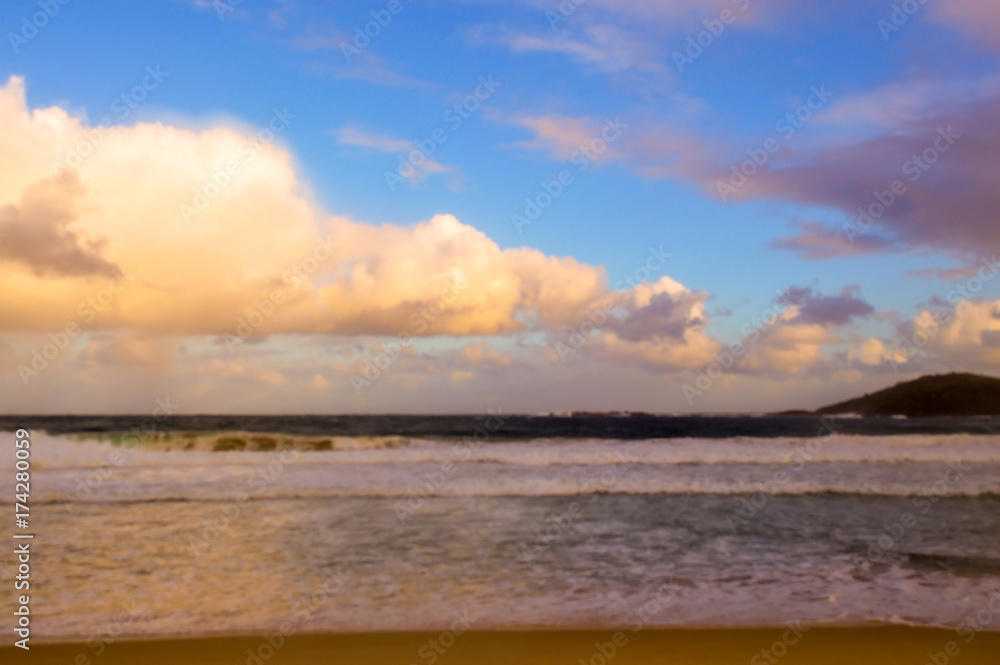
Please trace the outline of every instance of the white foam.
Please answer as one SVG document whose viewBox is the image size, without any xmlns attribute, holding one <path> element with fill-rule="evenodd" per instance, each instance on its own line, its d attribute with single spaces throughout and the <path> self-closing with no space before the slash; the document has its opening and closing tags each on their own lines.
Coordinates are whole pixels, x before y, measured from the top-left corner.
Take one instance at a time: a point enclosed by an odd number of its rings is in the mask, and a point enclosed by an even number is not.
<svg viewBox="0 0 1000 665">
<path fill-rule="evenodd" d="M 1000 493 L 1000 442 L 997 437 L 968 435 L 867 437 L 835 436 L 822 439 L 677 439 L 634 441 L 600 440 L 542 440 L 486 444 L 470 450 L 463 443 L 434 440 L 397 440 L 388 448 L 384 441 L 355 439 L 346 450 L 322 451 L 219 452 L 147 449 L 37 434 L 32 436 L 33 500 L 43 502 L 76 502 L 181 500 L 225 501 L 242 492 L 253 498 L 364 496 L 402 497 L 425 493 L 446 496 L 547 496 L 591 493 L 674 494 L 808 494 L 829 492 L 868 495 L 910 495 L 975 496 Z M 0 502 L 9 501 L 12 492 L 3 492 Z M 13 457 L 5 455 L 4 465 L 13 465 Z M 3 473 L 6 484 L 13 474 Z"/>
</svg>

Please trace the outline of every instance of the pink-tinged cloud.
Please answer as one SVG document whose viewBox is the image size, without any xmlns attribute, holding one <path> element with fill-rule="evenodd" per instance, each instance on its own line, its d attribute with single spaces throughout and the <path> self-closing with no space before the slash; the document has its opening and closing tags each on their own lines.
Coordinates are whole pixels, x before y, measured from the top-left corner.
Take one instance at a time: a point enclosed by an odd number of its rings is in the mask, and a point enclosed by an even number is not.
<svg viewBox="0 0 1000 665">
<path fill-rule="evenodd" d="M 950 0 L 937 4 L 932 11 L 933 17 L 937 20 L 972 35 L 982 43 L 994 49 L 1000 48 L 1000 4 L 993 0 Z"/>
<path fill-rule="evenodd" d="M 906 113 L 894 121 L 862 97 L 853 97 L 822 111 L 831 116 L 799 131 L 795 146 L 780 145 L 762 166 L 752 163 L 744 152 L 689 131 L 656 123 L 635 121 L 609 149 L 609 156 L 648 177 L 686 180 L 696 183 L 707 194 L 728 203 L 763 199 L 832 210 L 828 219 L 792 220 L 799 232 L 773 240 L 774 247 L 800 252 L 809 259 L 927 248 L 959 254 L 993 252 L 1000 248 L 1000 189 L 997 185 L 996 164 L 1000 162 L 1000 132 L 996 131 L 1000 108 L 1000 90 L 991 78 L 977 92 L 957 85 L 937 85 L 937 96 L 921 81 L 917 92 L 898 86 L 872 93 L 874 100 L 897 99 Z M 599 120 L 548 115 L 515 119 L 534 136 L 517 145 L 548 152 L 561 160 L 597 125 Z M 748 147 L 764 152 L 760 141 L 747 141 Z M 746 176 L 733 172 L 747 162 Z"/>
<path fill-rule="evenodd" d="M 994 251 L 1000 247 L 1000 228 L 997 217 L 1000 206 L 1000 189 L 996 184 L 995 165 L 1000 157 L 1000 138 L 996 130 L 996 119 L 1000 110 L 1000 98 L 973 103 L 959 112 L 922 119 L 894 134 L 822 150 L 803 161 L 760 172 L 739 198 L 768 198 L 837 209 L 849 222 L 829 222 L 826 229 L 815 227 L 805 229 L 817 242 L 812 250 L 819 255 L 830 251 L 830 230 L 839 230 L 851 244 L 857 244 L 859 252 L 872 249 L 873 243 L 900 243 L 907 246 L 966 252 Z M 795 242 L 786 239 L 783 244 L 810 251 L 808 238 L 800 236 Z"/>
</svg>

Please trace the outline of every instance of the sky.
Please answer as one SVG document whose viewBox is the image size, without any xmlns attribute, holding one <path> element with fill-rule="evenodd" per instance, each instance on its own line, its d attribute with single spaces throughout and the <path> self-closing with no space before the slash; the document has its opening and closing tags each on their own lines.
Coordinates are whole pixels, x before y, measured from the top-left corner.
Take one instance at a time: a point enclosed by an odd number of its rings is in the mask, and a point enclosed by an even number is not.
<svg viewBox="0 0 1000 665">
<path fill-rule="evenodd" d="M 0 278 L 0 383 L 7 413 L 148 413 L 167 400 L 178 413 L 543 413 L 576 410 L 721 413 L 813 408 L 930 373 L 968 371 L 1000 376 L 1000 4 L 992 0 L 808 3 L 785 0 L 590 0 L 309 2 L 302 0 L 208 0 L 110 1 L 37 0 L 0 5 Z"/>
</svg>

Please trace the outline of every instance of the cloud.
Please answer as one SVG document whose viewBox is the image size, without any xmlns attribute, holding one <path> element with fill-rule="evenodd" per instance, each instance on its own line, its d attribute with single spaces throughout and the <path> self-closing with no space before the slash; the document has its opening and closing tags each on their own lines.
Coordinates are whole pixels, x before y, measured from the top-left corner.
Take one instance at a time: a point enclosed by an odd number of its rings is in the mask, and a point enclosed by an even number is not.
<svg viewBox="0 0 1000 665">
<path fill-rule="evenodd" d="M 981 300 L 975 301 L 964 300 L 957 303 L 950 315 L 941 324 L 944 314 L 923 310 L 910 322 L 901 328 L 901 332 L 911 345 L 918 348 L 921 354 L 926 353 L 950 366 L 959 366 L 968 368 L 1000 366 L 1000 348 L 992 343 L 1000 332 L 1000 321 L 994 314 L 1000 301 Z M 929 341 L 921 343 L 925 336 Z"/>
<path fill-rule="evenodd" d="M 855 286 L 844 287 L 839 295 L 829 296 L 815 291 L 810 287 L 791 287 L 785 290 L 774 302 L 776 309 L 751 321 L 751 325 L 743 327 L 744 338 L 740 340 L 742 349 L 735 359 L 732 371 L 738 374 L 784 374 L 801 372 L 808 369 L 814 373 L 827 376 L 841 368 L 834 359 L 823 355 L 827 347 L 844 343 L 840 332 L 860 318 L 864 318 L 875 314 L 875 308 L 857 296 L 859 289 Z"/>
<path fill-rule="evenodd" d="M 557 114 L 540 115 L 517 115 L 499 119 L 527 129 L 533 138 L 513 142 L 511 147 L 545 152 L 561 162 L 588 155 L 587 150 L 596 163 L 618 162 L 629 165 L 642 175 L 651 178 L 688 177 L 707 170 L 712 161 L 712 149 L 692 136 L 693 132 L 671 127 L 646 123 L 639 124 L 626 115 L 609 118 L 576 117 Z M 604 148 L 599 154 L 592 147 L 595 141 Z M 614 137 L 612 141 L 603 141 L 604 134 Z"/>
<path fill-rule="evenodd" d="M 821 209 L 829 215 L 827 219 L 791 219 L 798 232 L 772 241 L 772 247 L 795 251 L 808 258 L 828 258 L 852 254 L 883 253 L 926 249 L 979 254 L 1000 250 L 1000 227 L 995 223 L 1000 197 L 993 173 L 1000 158 L 1000 136 L 996 131 L 996 119 L 1000 114 L 1000 83 L 992 77 L 976 83 L 915 80 L 845 99 L 822 111 L 830 120 L 817 119 L 813 138 L 802 136 L 795 149 L 782 148 L 728 197 L 730 201 L 770 200 Z M 718 196 L 718 183 L 730 183 L 732 149 L 693 130 L 632 118 L 630 127 L 608 151 L 608 156 L 647 177 L 687 180 L 698 185 L 705 193 Z M 534 136 L 515 145 L 548 152 L 563 160 L 598 122 L 597 118 L 549 116 L 519 116 L 513 120 Z M 859 218 L 859 209 L 876 211 L 868 218 Z M 885 112 L 886 108 L 906 109 L 899 116 Z M 900 195 L 889 191 L 895 181 Z"/>
<path fill-rule="evenodd" d="M 622 17 L 631 18 L 641 21 L 647 21 L 651 19 L 662 19 L 670 22 L 674 22 L 683 15 L 709 15 L 720 11 L 725 8 L 731 8 L 735 4 L 730 0 L 697 0 L 693 2 L 689 0 L 588 0 L 586 9 L 591 8 Z M 534 4 L 548 9 L 553 8 L 549 3 L 538 2 Z"/>
<path fill-rule="evenodd" d="M 814 376 L 832 377 L 836 372 L 848 369 L 837 358 L 838 354 L 824 353 L 831 347 L 846 344 L 853 335 L 845 339 L 844 332 L 859 319 L 877 315 L 874 308 L 858 296 L 858 286 L 843 287 L 839 295 L 829 296 L 815 291 L 811 288 L 791 286 L 780 294 L 768 309 L 745 323 L 740 330 L 743 337 L 725 348 L 716 347 L 697 369 L 716 364 L 725 365 L 729 377 L 751 375 L 772 376 L 808 372 Z M 874 353 L 873 343 L 856 353 L 864 353 L 867 359 Z"/>
<path fill-rule="evenodd" d="M 311 71 L 345 80 L 354 80 L 395 87 L 412 88 L 422 92 L 432 91 L 437 87 L 428 81 L 411 77 L 399 72 L 400 65 L 368 49 L 357 49 L 354 43 L 355 35 L 341 30 L 334 25 L 326 24 L 322 27 L 311 25 L 288 38 L 287 43 L 296 51 L 310 52 L 317 51 L 327 51 L 336 52 L 335 56 L 319 61 L 313 61 L 308 65 Z"/>
<path fill-rule="evenodd" d="M 0 120 L 19 131 L 0 134 L 0 207 L 19 224 L 59 228 L 64 247 L 70 218 L 75 239 L 102 238 L 100 259 L 90 254 L 34 255 L 33 263 L 61 271 L 27 269 L 0 273 L 0 321 L 5 330 L 56 331 L 74 320 L 92 331 L 113 330 L 147 340 L 155 336 L 238 335 L 255 344 L 274 334 L 329 335 L 489 336 L 551 331 L 573 324 L 601 299 L 611 296 L 605 269 L 528 248 L 502 249 L 483 233 L 449 215 L 438 215 L 411 226 L 371 225 L 325 214 L 311 202 L 293 167 L 293 157 L 277 143 L 261 143 L 252 127 L 218 125 L 197 131 L 155 122 L 110 128 L 74 172 L 56 181 L 44 180 L 57 162 L 96 130 L 58 107 L 28 111 L 19 78 L 0 90 Z M 655 293 L 670 293 L 654 300 L 651 285 L 637 288 L 615 333 L 625 342 L 636 341 L 644 334 L 682 338 L 684 326 L 701 327 L 704 317 L 689 311 L 702 300 L 676 282 L 660 280 Z M 91 271 L 116 266 L 132 279 L 82 320 L 80 307 L 110 287 Z M 349 127 L 339 134 L 344 141 L 391 151 L 402 145 Z M 71 216 L 67 209 L 85 190 L 87 199 Z M 221 180 L 211 177 L 231 168 L 233 174 Z M 21 201 L 13 218 L 12 201 Z M 44 194 L 47 204 L 33 203 Z"/>
<path fill-rule="evenodd" d="M 777 17 L 785 17 L 793 7 L 800 14 L 812 12 L 789 0 L 770 1 L 766 12 L 749 0 L 700 0 L 696 2 L 680 0 L 589 0 L 585 3 L 554 3 L 543 0 L 523 0 L 544 15 L 549 30 L 531 31 L 505 26 L 500 28 L 478 27 L 469 35 L 474 43 L 491 43 L 503 45 L 515 53 L 526 54 L 547 53 L 563 55 L 591 72 L 620 76 L 630 72 L 650 75 L 670 81 L 674 79 L 670 51 L 684 48 L 686 36 L 705 30 L 704 20 L 717 20 L 723 11 L 731 12 L 733 19 L 727 22 L 730 30 L 766 28 Z"/>
<path fill-rule="evenodd" d="M 404 140 L 394 139 L 385 135 L 373 134 L 355 126 L 347 126 L 333 131 L 340 144 L 364 147 L 384 153 L 404 153 L 414 149 L 414 143 Z"/>
<path fill-rule="evenodd" d="M 586 117 L 576 118 L 554 114 L 541 116 L 531 116 L 521 115 L 501 118 L 512 124 L 528 129 L 535 136 L 531 139 L 514 142 L 507 147 L 519 148 L 547 152 L 557 159 L 565 161 L 579 156 L 582 150 L 589 150 L 595 161 L 615 160 L 621 157 L 615 146 L 628 129 L 628 124 L 619 117 L 602 121 L 597 121 Z M 600 140 L 603 147 L 601 151 L 594 151 L 590 147 L 595 140 Z M 609 141 L 602 138 L 602 132 L 613 140 Z"/>
<path fill-rule="evenodd" d="M 104 366 L 124 365 L 129 366 L 139 366 L 156 370 L 163 370 L 173 365 L 175 341 L 168 339 L 144 339 L 131 334 L 114 336 L 106 336 L 92 341 L 83 352 L 83 357 Z"/>
<path fill-rule="evenodd" d="M 869 338 L 860 345 L 853 348 L 848 351 L 848 360 L 854 362 L 869 366 L 874 366 L 881 365 L 892 362 L 897 363 L 905 362 L 905 357 L 900 350 L 890 351 L 882 340 L 875 338 Z"/>
<path fill-rule="evenodd" d="M 319 8 L 306 3 L 284 2 L 277 6 L 254 13 L 252 18 L 267 25 L 292 52 L 311 54 L 318 52 L 328 52 L 329 56 L 318 59 L 311 59 L 306 65 L 311 72 L 344 80 L 353 80 L 394 87 L 412 88 L 422 92 L 432 91 L 437 87 L 430 82 L 408 76 L 399 71 L 403 67 L 398 63 L 379 55 L 371 48 L 358 48 L 355 42 L 356 36 L 354 29 L 345 30 L 327 18 Z M 241 5 L 239 13 L 226 13 L 225 19 L 235 14 L 245 19 L 251 19 L 251 10 L 257 10 L 244 3 L 236 3 Z M 221 6 L 230 7 L 224 0 L 195 0 L 197 5 L 204 8 Z M 371 17 L 362 20 L 362 25 Z"/>
<path fill-rule="evenodd" d="M 745 189 L 742 198 L 774 198 L 806 205 L 836 209 L 851 221 L 837 225 L 809 225 L 793 238 L 778 239 L 779 246 L 795 249 L 820 258 L 847 252 L 843 242 L 831 240 L 839 231 L 858 253 L 879 249 L 896 252 L 900 247 L 940 249 L 957 252 L 995 251 L 1000 245 L 1000 233 L 995 222 L 995 212 L 1000 206 L 1000 193 L 990 175 L 991 166 L 1000 158 L 1000 141 L 995 130 L 995 119 L 1000 111 L 1000 97 L 971 102 L 967 106 L 923 117 L 887 130 L 874 138 L 829 147 L 778 168 L 762 170 Z M 901 193 L 888 192 L 894 181 L 899 183 Z M 869 217 L 860 217 L 859 209 L 868 211 Z"/>
<path fill-rule="evenodd" d="M 641 284 L 614 299 L 619 306 L 601 329 L 601 334 L 593 345 L 594 352 L 598 357 L 631 364 L 656 372 L 702 367 L 713 360 L 713 354 L 721 348 L 720 344 L 705 331 L 709 320 L 703 311 L 708 294 L 694 292 L 668 277 L 661 277 L 657 282 Z M 585 345 L 584 352 L 591 348 Z"/>
<path fill-rule="evenodd" d="M 244 365 L 240 362 L 213 359 L 203 367 L 202 372 L 225 378 L 230 378 L 243 375 L 246 369 Z"/>
<path fill-rule="evenodd" d="M 902 250 L 897 244 L 889 239 L 878 236 L 873 233 L 857 235 L 850 237 L 841 230 L 836 230 L 820 221 L 794 220 L 790 224 L 798 231 L 794 234 L 777 238 L 770 243 L 770 248 L 798 252 L 805 259 L 822 259 L 861 254 L 882 254 Z"/>
<path fill-rule="evenodd" d="M 936 20 L 950 25 L 973 36 L 989 47 L 1000 48 L 1000 4 L 992 0 L 949 0 L 949 2 L 939 4 L 933 10 L 933 15 Z"/>
<path fill-rule="evenodd" d="M 254 127 L 218 126 L 199 131 L 150 122 L 103 131 L 57 107 L 28 111 L 21 79 L 13 78 L 0 92 L 0 117 L 6 126 L 17 129 L 0 136 L 0 208 L 21 200 L 82 146 L 90 146 L 72 175 L 87 194 L 86 205 L 77 208 L 72 228 L 78 238 L 102 238 L 102 260 L 135 279 L 104 308 L 91 327 L 128 329 L 160 334 L 224 331 L 260 297 L 282 284 L 282 275 L 312 252 L 319 225 L 315 210 L 305 198 L 295 174 L 290 156 L 275 143 L 260 143 Z M 80 306 L 108 289 L 108 280 L 89 275 L 65 276 L 56 287 L 51 276 L 5 270 L 0 275 L 0 318 L 6 327 L 42 331 L 60 329 L 69 321 L 81 321 Z M 182 206 L 202 208 L 186 220 Z M 223 179 L 228 165 L 236 171 Z"/>
<path fill-rule="evenodd" d="M 991 349 L 996 348 L 1000 348 L 1000 330 L 987 329 L 980 332 L 980 336 L 983 346 Z"/>
<path fill-rule="evenodd" d="M 323 305 L 312 312 L 313 318 L 299 326 L 332 333 L 395 335 L 402 332 L 419 335 L 486 335 L 529 330 L 528 319 L 543 327 L 569 321 L 607 291 L 605 271 L 570 259 L 549 257 L 536 250 L 524 248 L 502 250 L 481 232 L 448 215 L 438 215 L 411 228 L 388 225 L 374 227 L 341 218 L 331 219 L 328 227 L 343 247 L 339 258 L 343 267 L 340 278 L 317 290 L 316 299 Z"/>
<path fill-rule="evenodd" d="M 508 367 L 511 363 L 510 355 L 504 354 L 493 348 L 488 347 L 486 341 L 468 345 L 462 350 L 462 355 L 463 359 L 475 365 L 479 365 L 489 367 Z"/>
<path fill-rule="evenodd" d="M 914 317 L 897 326 L 894 335 L 887 339 L 869 338 L 849 352 L 849 359 L 870 366 L 875 366 L 896 372 L 921 373 L 963 370 L 979 372 L 1000 370 L 1000 317 L 995 316 L 1000 306 L 1000 300 L 959 300 L 951 307 L 939 307 L 934 310 L 923 309 Z"/>
<path fill-rule="evenodd" d="M 810 366 L 820 364 L 822 347 L 841 341 L 826 326 L 815 324 L 793 324 L 783 320 L 763 331 L 759 340 L 750 344 L 736 366 L 736 372 L 755 374 L 761 373 L 784 374 L 800 372 Z"/>
<path fill-rule="evenodd" d="M 705 294 L 700 294 L 689 291 L 671 280 L 670 291 L 664 284 L 661 292 L 651 293 L 647 301 L 640 305 L 637 303 L 627 315 L 620 319 L 612 319 L 609 327 L 621 340 L 633 342 L 649 339 L 662 338 L 682 339 L 687 329 L 693 326 L 697 327 L 706 324 L 702 305 L 706 298 Z"/>
<path fill-rule="evenodd" d="M 953 282 L 963 278 L 973 277 L 982 264 L 978 261 L 970 262 L 966 266 L 943 269 L 924 269 L 911 271 L 907 271 L 904 275 L 926 278 L 934 277 L 947 282 Z M 931 304 L 940 304 L 940 299 L 936 297 L 932 297 Z"/>
<path fill-rule="evenodd" d="M 413 142 L 393 138 L 383 134 L 372 133 L 354 125 L 349 125 L 332 131 L 340 145 L 356 146 L 385 154 L 393 154 L 407 158 L 393 167 L 392 174 L 400 174 L 412 183 L 423 179 L 429 174 L 459 174 L 459 169 L 441 164 L 427 156 L 423 150 Z M 420 155 L 419 163 L 409 157 L 414 150 Z M 458 181 L 453 178 L 450 185 L 456 186 Z"/>
<path fill-rule="evenodd" d="M 193 392 L 216 395 L 221 409 L 240 405 L 218 394 L 221 384 L 241 386 L 236 394 L 253 399 L 280 385 L 319 394 L 358 370 L 363 346 L 403 334 L 413 340 L 390 369 L 406 391 L 454 380 L 478 382 L 515 372 L 522 380 L 547 356 L 551 372 L 565 371 L 554 348 L 606 301 L 616 305 L 576 354 L 580 365 L 656 375 L 695 370 L 713 362 L 723 347 L 710 333 L 705 305 L 710 296 L 667 277 L 620 292 L 611 291 L 604 268 L 524 247 L 504 249 L 482 232 L 450 215 L 436 215 L 411 225 L 373 225 L 327 214 L 316 205 L 294 167 L 294 159 L 278 142 L 262 143 L 254 127 L 230 123 L 194 129 L 157 122 L 110 128 L 73 171 L 53 180 L 53 167 L 96 131 L 85 120 L 57 107 L 29 110 L 19 78 L 0 88 L 0 121 L 18 131 L 0 134 L 0 208 L 19 223 L 58 229 L 64 242 L 70 232 L 77 247 L 133 278 L 94 314 L 82 318 L 81 307 L 109 288 L 101 271 L 71 270 L 65 256 L 39 270 L 21 260 L 0 274 L 0 333 L 49 332 L 76 321 L 84 330 L 85 342 L 69 352 L 52 375 L 114 376 L 115 368 L 137 368 L 178 381 L 196 381 Z M 786 373 L 821 365 L 825 346 L 841 342 L 835 329 L 870 314 L 870 308 L 852 288 L 830 297 L 806 289 L 804 301 L 762 337 L 734 373 Z M 393 139 L 346 127 L 338 136 L 348 144 L 391 151 L 403 147 Z M 565 150 L 592 128 L 583 121 L 560 138 L 554 123 L 545 127 L 553 150 Z M 251 342 L 230 355 L 223 340 L 240 332 L 241 324 Z M 34 214 L 39 187 L 54 215 Z M 186 220 L 181 206 L 193 206 L 198 194 L 204 199 Z M 237 166 L 222 186 L 212 175 Z M 629 159 L 648 147 L 630 145 Z"/>
<path fill-rule="evenodd" d="M 261 373 L 258 377 L 258 380 L 270 386 L 274 386 L 275 387 L 284 385 L 285 381 L 285 378 L 283 374 L 277 371 L 272 370 Z"/>
<path fill-rule="evenodd" d="M 796 315 L 791 319 L 791 323 L 799 323 L 838 327 L 846 325 L 854 318 L 867 317 L 875 312 L 874 306 L 855 296 L 859 287 L 850 286 L 844 288 L 838 296 L 826 296 L 819 294 L 814 294 L 811 288 L 791 287 L 783 293 L 782 299 L 795 304 Z"/>
<path fill-rule="evenodd" d="M 839 99 L 817 116 L 809 136 L 803 136 L 799 152 L 779 153 L 734 196 L 738 199 L 764 198 L 829 209 L 831 217 L 825 221 L 793 222 L 799 233 L 774 240 L 773 247 L 798 251 L 808 258 L 827 258 L 849 254 L 885 253 L 917 249 L 935 249 L 956 253 L 994 251 L 1000 243 L 993 213 L 1000 205 L 1000 194 L 989 176 L 991 165 L 1000 159 L 1000 140 L 995 130 L 995 119 L 1000 110 L 1000 78 L 945 80 L 924 75 Z M 720 176 L 699 176 L 706 185 Z M 895 181 L 900 194 L 888 191 Z M 861 218 L 859 209 L 869 212 L 869 218 Z"/>
<path fill-rule="evenodd" d="M 430 92 L 438 88 L 433 83 L 405 75 L 395 70 L 395 65 L 386 59 L 375 55 L 368 51 L 364 51 L 353 63 L 344 65 L 338 64 L 332 65 L 328 62 L 315 62 L 311 64 L 310 69 L 318 73 L 331 75 L 336 78 L 346 80 L 352 80 L 394 87 L 412 88 L 420 92 Z"/>
<path fill-rule="evenodd" d="M 663 56 L 654 44 L 637 38 L 634 33 L 609 25 L 584 25 L 576 37 L 548 32 L 543 34 L 519 32 L 509 29 L 501 30 L 491 40 L 504 45 L 515 53 L 547 53 L 563 55 L 593 71 L 608 74 L 616 74 L 632 70 L 662 75 L 668 73 Z M 484 39 L 481 32 L 477 39 Z"/>
<path fill-rule="evenodd" d="M 66 172 L 61 175 L 42 179 L 25 189 L 19 205 L 8 205 L 0 208 L 0 259 L 20 263 L 28 267 L 38 276 L 49 274 L 70 276 L 114 274 L 119 268 L 101 255 L 108 239 L 87 237 L 83 231 L 69 228 L 77 218 L 77 210 L 85 192 L 75 174 Z"/>
</svg>

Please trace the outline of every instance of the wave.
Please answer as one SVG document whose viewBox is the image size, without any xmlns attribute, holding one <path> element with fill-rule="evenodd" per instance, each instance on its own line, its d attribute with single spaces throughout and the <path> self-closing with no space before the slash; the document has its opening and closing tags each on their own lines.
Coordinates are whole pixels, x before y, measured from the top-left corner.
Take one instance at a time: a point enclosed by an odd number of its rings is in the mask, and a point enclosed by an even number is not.
<svg viewBox="0 0 1000 665">
<path fill-rule="evenodd" d="M 921 569 L 941 571 L 942 570 L 962 574 L 976 576 L 985 575 L 1000 576 L 1000 559 L 988 556 L 930 552 L 902 552 L 910 566 Z"/>
<path fill-rule="evenodd" d="M 292 485 L 273 488 L 257 493 L 239 487 L 221 491 L 212 487 L 160 488 L 140 494 L 127 492 L 122 495 L 106 492 L 87 495 L 72 491 L 57 492 L 33 497 L 34 504 L 134 504 L 167 502 L 219 504 L 241 504 L 259 501 L 302 499 L 328 499 L 347 498 L 420 500 L 430 498 L 465 498 L 486 497 L 499 498 L 588 497 L 592 500 L 599 496 L 632 496 L 654 495 L 751 497 L 756 502 L 774 497 L 819 496 L 914 499 L 935 502 L 942 499 L 1000 499 L 1000 484 L 984 487 L 952 488 L 942 492 L 921 492 L 910 488 L 832 485 L 818 487 L 807 482 L 771 491 L 749 484 L 715 483 L 711 484 L 675 483 L 639 487 L 583 488 L 558 481 L 540 482 L 531 483 L 468 484 L 434 488 L 418 484 L 409 485 L 391 484 L 376 486 L 371 485 L 298 487 Z"/>
<path fill-rule="evenodd" d="M 232 432 L 193 437 L 201 449 L 159 448 L 155 439 L 142 446 L 39 434 L 32 439 L 32 501 L 58 503 L 185 501 L 227 502 L 246 494 L 246 500 L 343 497 L 408 498 L 424 496 L 483 497 L 530 497 L 610 494 L 661 495 L 848 495 L 878 497 L 966 497 L 995 498 L 1000 492 L 1000 442 L 994 437 L 964 435 L 872 437 L 833 436 L 826 439 L 681 439 L 636 441 L 547 439 L 473 447 L 451 441 L 397 437 L 347 438 L 330 440 L 330 450 L 315 450 L 315 437 L 290 437 L 304 446 L 258 450 L 215 450 L 219 441 L 237 437 Z M 13 501 L 12 473 L 0 472 L 0 503 Z M 13 456 L 4 456 L 0 468 L 13 464 Z"/>
<path fill-rule="evenodd" d="M 608 465 L 633 464 L 674 466 L 693 465 L 787 465 L 793 467 L 833 463 L 960 463 L 979 464 L 1000 463 L 1000 437 L 968 435 L 915 436 L 911 435 L 873 436 L 838 435 L 822 438 L 657 439 L 633 441 L 606 439 L 538 439 L 522 442 L 484 443 L 403 437 L 332 437 L 265 435 L 243 432 L 220 432 L 214 433 L 154 434 L 141 441 L 106 435 L 55 437 L 45 436 L 33 449 L 34 464 L 47 468 L 99 467 L 115 455 L 126 458 L 125 464 L 154 466 L 189 463 L 195 465 L 235 464 L 256 465 L 263 459 L 293 450 L 295 462 L 348 464 L 493 463 L 523 466 Z M 13 457 L 0 459 L 0 469 L 13 465 Z"/>
</svg>

